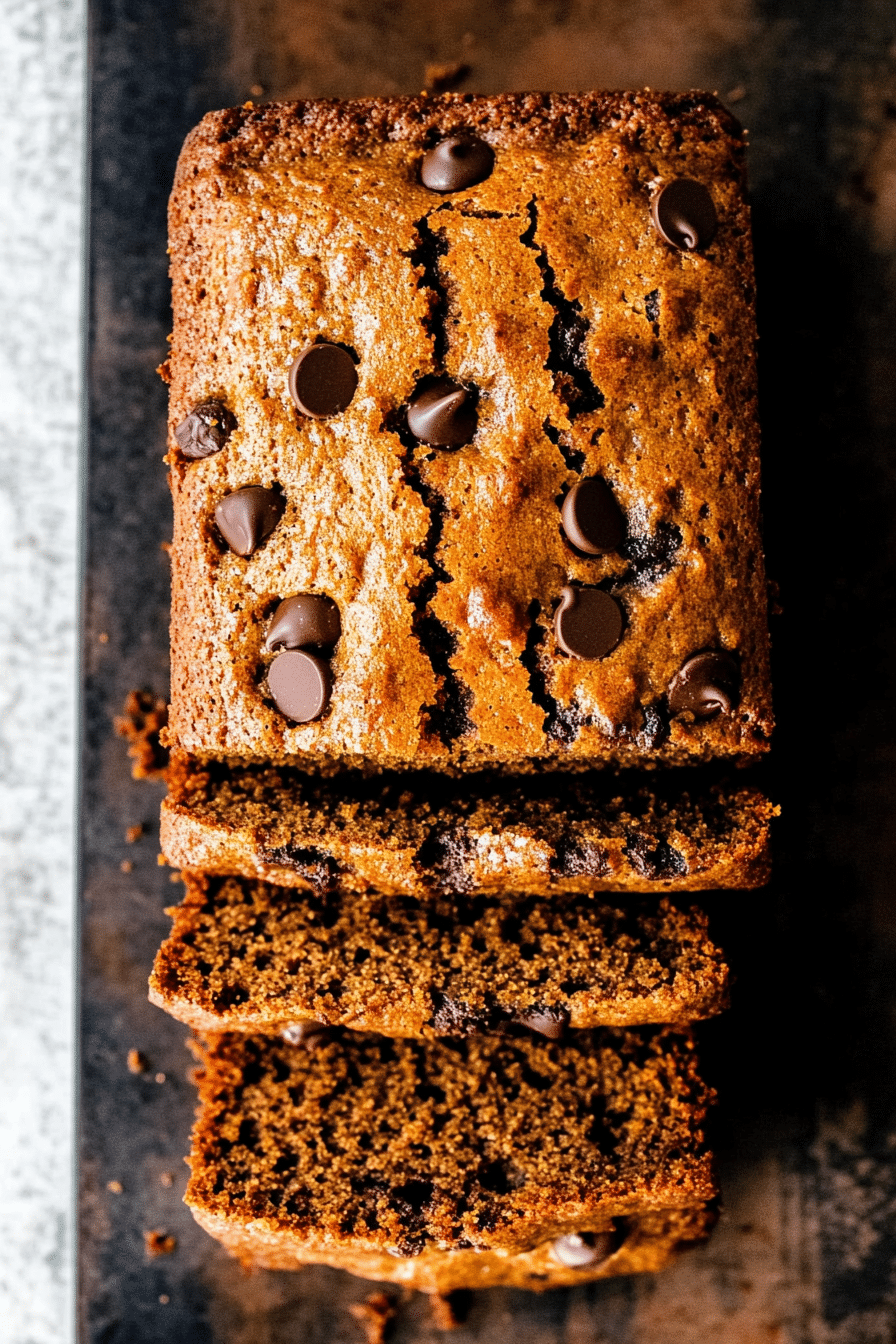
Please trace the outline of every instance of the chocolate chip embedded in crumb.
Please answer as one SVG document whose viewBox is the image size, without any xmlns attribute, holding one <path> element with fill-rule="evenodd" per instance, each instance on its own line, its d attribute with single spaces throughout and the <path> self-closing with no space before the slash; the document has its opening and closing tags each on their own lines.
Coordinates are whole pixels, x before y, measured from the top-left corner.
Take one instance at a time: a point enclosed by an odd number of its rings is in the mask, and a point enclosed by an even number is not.
<svg viewBox="0 0 896 1344">
<path fill-rule="evenodd" d="M 736 657 L 722 650 L 700 652 L 687 659 L 670 683 L 668 693 L 669 710 L 674 715 L 690 711 L 697 720 L 706 720 L 731 712 L 737 701 L 740 685 L 740 670 Z"/>
<path fill-rule="evenodd" d="M 470 443 L 475 435 L 477 423 L 476 398 L 473 392 L 444 376 L 415 392 L 408 408 L 408 426 L 414 436 L 426 445 L 452 447 Z"/>
<path fill-rule="evenodd" d="M 319 594 L 301 594 L 283 600 L 276 610 L 265 641 L 265 649 L 270 652 L 279 649 L 291 650 L 312 647 L 329 648 L 337 642 L 341 634 L 341 621 L 338 607 L 330 598 Z"/>
<path fill-rule="evenodd" d="M 616 599 L 601 589 L 566 586 L 561 590 L 561 601 L 554 618 L 554 632 L 560 648 L 573 657 L 591 660 L 603 659 L 618 645 L 625 627 L 622 609 Z"/>
<path fill-rule="evenodd" d="M 330 671 L 326 663 L 308 652 L 296 650 L 279 653 L 268 670 L 268 689 L 279 711 L 294 723 L 306 723 L 318 719 L 325 711 L 329 703 L 332 683 Z"/>
<path fill-rule="evenodd" d="M 221 450 L 237 425 L 235 416 L 218 400 L 209 400 L 196 406 L 174 431 L 175 438 L 182 453 L 189 459 L 203 459 Z"/>
<path fill-rule="evenodd" d="M 346 350 L 332 343 L 318 343 L 306 347 L 293 362 L 289 374 L 288 385 L 293 402 L 301 413 L 312 418 L 327 418 L 343 412 L 351 402 L 357 387 L 358 378 L 354 360 Z"/>
<path fill-rule="evenodd" d="M 421 183 L 430 190 L 442 194 L 457 192 L 477 184 L 489 177 L 494 167 L 495 156 L 490 146 L 478 137 L 459 135 L 454 135 L 443 140 L 424 155 L 420 170 Z"/>
<path fill-rule="evenodd" d="M 681 250 L 693 251 L 709 244 L 714 236 L 717 228 L 718 218 L 712 198 L 708 190 L 703 184 L 690 179 L 678 179 L 669 183 L 654 196 L 651 202 L 651 215 L 656 228 L 664 239 Z"/>
<path fill-rule="evenodd" d="M 283 514 L 286 502 L 281 490 L 250 486 L 233 492 L 220 501 L 215 510 L 215 520 L 222 537 L 233 552 L 242 557 L 249 557 L 273 533 Z"/>
<path fill-rule="evenodd" d="M 333 1031 L 328 1025 L 312 1020 L 303 1020 L 290 1025 L 281 1032 L 282 1039 L 289 1044 L 303 1046 L 310 1053 L 333 1038 Z"/>
<path fill-rule="evenodd" d="M 610 1257 L 616 1248 L 616 1238 L 612 1232 L 570 1234 L 557 1238 L 551 1246 L 551 1255 L 563 1265 L 569 1268 L 591 1268 Z"/>
<path fill-rule="evenodd" d="M 560 1039 L 564 1034 L 570 1020 L 570 1014 L 565 1008 L 534 1008 L 517 1014 L 514 1020 L 520 1025 L 549 1039 L 554 1040 Z"/>
<path fill-rule="evenodd" d="M 578 482 L 567 494 L 561 507 L 561 520 L 565 534 L 573 546 L 587 554 L 594 555 L 618 549 L 625 536 L 625 520 L 609 486 L 599 477 L 591 477 Z"/>
</svg>

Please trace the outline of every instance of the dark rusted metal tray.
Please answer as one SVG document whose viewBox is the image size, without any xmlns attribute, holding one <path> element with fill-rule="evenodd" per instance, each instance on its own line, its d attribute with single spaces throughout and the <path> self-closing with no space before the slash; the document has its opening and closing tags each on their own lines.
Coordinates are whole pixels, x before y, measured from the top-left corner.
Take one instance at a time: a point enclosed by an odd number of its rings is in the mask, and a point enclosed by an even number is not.
<svg viewBox="0 0 896 1344">
<path fill-rule="evenodd" d="M 345 1309 L 372 1289 L 330 1269 L 247 1276 L 195 1225 L 181 1202 L 193 1101 L 182 1028 L 146 1003 L 146 977 L 178 892 L 156 860 L 157 786 L 134 782 L 111 720 L 132 687 L 166 688 L 169 507 L 163 469 L 165 390 L 155 373 L 170 325 L 164 208 L 181 139 L 206 110 L 260 97 L 407 93 L 424 87 L 427 63 L 458 64 L 461 89 L 703 86 L 719 90 L 752 130 L 751 165 L 760 292 L 766 524 L 771 576 L 780 583 L 783 613 L 774 624 L 778 738 L 766 782 L 783 809 L 771 890 L 709 899 L 738 978 L 732 1012 L 702 1031 L 705 1066 L 722 1097 L 715 1129 L 726 1203 L 714 1241 L 659 1277 L 614 1281 L 537 1297 L 503 1289 L 479 1294 L 455 1340 L 643 1344 L 710 1338 L 717 1344 L 777 1341 L 892 1341 L 896 1327 L 896 767 L 893 592 L 896 455 L 896 8 L 876 0 L 685 0 L 651 3 L 393 0 L 341 5 L 313 0 L 93 0 L 88 490 L 84 678 L 80 1313 L 84 1344 L 271 1344 L 361 1341 L 360 1328 Z M 440 1338 L 423 1297 L 402 1303 L 393 1338 L 400 1343 Z M 178 1238 L 174 1254 L 148 1260 L 142 1233 L 159 1228 Z M 148 1072 L 130 1074 L 125 1056 L 134 1047 L 150 1059 Z M 126 828 L 145 822 L 145 838 L 126 844 Z"/>
</svg>

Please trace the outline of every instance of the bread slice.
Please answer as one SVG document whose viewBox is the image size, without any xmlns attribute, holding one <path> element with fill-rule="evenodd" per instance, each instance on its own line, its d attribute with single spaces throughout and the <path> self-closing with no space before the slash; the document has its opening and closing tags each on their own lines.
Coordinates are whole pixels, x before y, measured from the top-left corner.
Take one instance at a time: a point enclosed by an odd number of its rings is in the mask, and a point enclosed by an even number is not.
<svg viewBox="0 0 896 1344">
<path fill-rule="evenodd" d="M 703 1127 L 712 1092 L 700 1081 L 691 1037 L 665 1029 L 581 1032 L 562 1044 L 532 1037 L 516 1040 L 474 1037 L 448 1042 L 423 1042 L 348 1035 L 310 1052 L 281 1040 L 237 1034 L 212 1037 L 198 1049 L 200 1109 L 194 1130 L 186 1201 L 199 1223 L 247 1264 L 287 1270 L 313 1261 L 435 1292 L 508 1283 L 535 1289 L 663 1266 L 678 1246 L 702 1239 L 711 1225 L 716 1185 Z"/>
<path fill-rule="evenodd" d="M 242 1031 L 274 1034 L 313 1022 L 404 1037 L 428 1037 L 503 1031 L 516 1024 L 550 1036 L 560 1036 L 566 1028 L 688 1022 L 715 1014 L 727 1005 L 728 968 L 708 933 L 706 916 L 698 907 L 676 906 L 665 898 L 606 904 L 585 896 L 559 897 L 549 903 L 531 895 L 506 899 L 485 895 L 427 898 L 299 892 L 260 881 L 187 874 L 184 904 L 171 910 L 175 926 L 158 953 L 150 982 L 150 999 L 187 1025 L 204 1032 Z"/>
<path fill-rule="evenodd" d="M 758 788 L 738 780 L 713 783 L 672 772 L 666 775 L 528 776 L 517 779 L 485 775 L 461 781 L 430 776 L 345 776 L 324 780 L 287 767 L 253 766 L 238 762 L 202 764 L 176 753 L 168 770 L 169 795 L 162 807 L 161 846 L 169 863 L 180 868 L 253 877 L 300 888 L 421 895 L 443 891 L 543 894 L 612 891 L 655 893 L 763 886 L 770 876 L 769 825 L 777 810 Z"/>
</svg>

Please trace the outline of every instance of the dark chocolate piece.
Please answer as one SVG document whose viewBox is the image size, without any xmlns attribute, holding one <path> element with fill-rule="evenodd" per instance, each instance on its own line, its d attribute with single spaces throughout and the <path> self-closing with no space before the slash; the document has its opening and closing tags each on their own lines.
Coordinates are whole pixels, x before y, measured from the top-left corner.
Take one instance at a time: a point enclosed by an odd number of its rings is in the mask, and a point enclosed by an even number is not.
<svg viewBox="0 0 896 1344">
<path fill-rule="evenodd" d="M 292 1024 L 284 1029 L 281 1033 L 283 1040 L 292 1045 L 302 1045 L 309 1053 L 333 1038 L 333 1030 L 326 1024 L 311 1020 L 304 1020 Z"/>
<path fill-rule="evenodd" d="M 570 1015 L 567 1009 L 546 1007 L 547 1008 L 534 1008 L 518 1014 L 515 1019 L 517 1023 L 549 1039 L 554 1040 L 560 1039 L 564 1034 L 570 1020 Z"/>
<path fill-rule="evenodd" d="M 669 708 L 673 716 L 689 710 L 698 720 L 707 720 L 722 714 L 729 714 L 737 701 L 740 684 L 740 670 L 737 660 L 733 655 L 721 650 L 712 650 L 699 653 L 687 659 L 669 685 L 668 696 Z"/>
<path fill-rule="evenodd" d="M 494 152 L 486 142 L 474 136 L 454 135 L 441 141 L 423 157 L 420 170 L 421 183 L 430 190 L 443 194 L 461 191 L 482 181 L 490 175 L 494 166 Z"/>
<path fill-rule="evenodd" d="M 293 362 L 289 374 L 289 391 L 295 405 L 302 414 L 314 418 L 327 418 L 344 411 L 354 396 L 358 381 L 355 363 L 350 354 L 340 346 L 330 343 L 318 343 L 306 347 Z"/>
<path fill-rule="evenodd" d="M 589 477 L 575 484 L 564 499 L 561 510 L 561 519 L 564 531 L 571 544 L 584 553 L 594 555 L 619 549 L 625 534 L 625 522 L 622 512 L 609 487 L 600 477 Z"/>
<path fill-rule="evenodd" d="M 412 434 L 423 443 L 433 446 L 458 446 L 470 443 L 475 435 L 477 422 L 475 394 L 446 377 L 442 377 L 416 393 L 408 406 L 408 425 Z"/>
<path fill-rule="evenodd" d="M 337 642 L 341 634 L 341 621 L 338 607 L 330 598 L 319 594 L 300 594 L 286 599 L 280 603 L 276 610 L 265 641 L 265 649 L 270 652 L 279 649 L 295 650 L 307 647 L 330 647 Z"/>
<path fill-rule="evenodd" d="M 251 556 L 277 527 L 285 508 L 285 498 L 280 490 L 252 486 L 230 493 L 218 503 L 215 512 L 215 521 L 222 536 L 232 551 L 243 557 Z"/>
<path fill-rule="evenodd" d="M 218 400 L 208 400 L 196 406 L 174 431 L 175 438 L 182 453 L 189 459 L 203 459 L 220 451 L 237 425 L 235 416 Z"/>
<path fill-rule="evenodd" d="M 329 703 L 332 681 L 329 669 L 325 662 L 306 651 L 291 650 L 278 654 L 268 670 L 268 688 L 277 708 L 289 719 L 296 723 L 306 723 L 318 719 L 325 711 Z"/>
<path fill-rule="evenodd" d="M 691 251 L 709 245 L 717 230 L 718 218 L 711 195 L 704 185 L 691 179 L 677 179 L 664 186 L 651 200 L 651 212 L 654 224 L 664 239 L 679 249 Z"/>
<path fill-rule="evenodd" d="M 618 645 L 624 629 L 624 618 L 621 606 L 611 595 L 598 588 L 577 588 L 567 585 L 561 591 L 561 601 L 554 618 L 554 629 L 557 642 L 564 651 L 574 657 L 591 660 L 604 658 Z"/>
<path fill-rule="evenodd" d="M 553 1257 L 568 1268 L 583 1268 L 590 1267 L 609 1258 L 617 1247 L 617 1239 L 612 1231 L 598 1233 L 570 1234 L 557 1238 L 553 1244 L 551 1250 Z"/>
</svg>

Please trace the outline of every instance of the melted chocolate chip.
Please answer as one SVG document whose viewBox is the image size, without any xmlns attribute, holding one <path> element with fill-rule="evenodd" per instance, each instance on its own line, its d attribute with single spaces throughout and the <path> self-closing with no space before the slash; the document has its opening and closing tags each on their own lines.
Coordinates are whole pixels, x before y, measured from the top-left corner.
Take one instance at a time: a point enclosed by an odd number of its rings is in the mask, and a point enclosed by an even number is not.
<svg viewBox="0 0 896 1344">
<path fill-rule="evenodd" d="M 215 512 L 215 521 L 222 536 L 232 551 L 241 556 L 248 557 L 273 533 L 283 514 L 285 507 L 285 498 L 279 490 L 252 486 L 234 492 L 226 496 L 217 506 Z"/>
<path fill-rule="evenodd" d="M 599 477 L 591 477 L 578 482 L 565 497 L 561 510 L 561 519 L 564 531 L 571 544 L 584 553 L 594 555 L 619 549 L 625 534 L 625 519 L 608 485 Z"/>
<path fill-rule="evenodd" d="M 341 621 L 338 607 L 329 597 L 317 594 L 301 594 L 284 600 L 277 607 L 265 641 L 265 649 L 270 652 L 279 649 L 295 650 L 307 647 L 329 647 L 335 644 L 341 635 Z"/>
<path fill-rule="evenodd" d="M 491 174 L 494 164 L 494 152 L 486 142 L 476 137 L 459 135 L 454 135 L 443 140 L 423 157 L 420 172 L 421 181 L 429 190 L 443 194 L 461 191 L 482 181 Z"/>
<path fill-rule="evenodd" d="M 292 1045 L 301 1045 L 310 1053 L 334 1037 L 332 1029 L 325 1024 L 311 1020 L 303 1020 L 286 1027 L 281 1034 L 283 1040 Z"/>
<path fill-rule="evenodd" d="M 306 723 L 320 718 L 328 706 L 331 692 L 331 676 L 327 664 L 315 656 L 304 651 L 290 650 L 279 654 L 268 669 L 268 688 L 276 706 L 284 716 L 296 723 Z"/>
<path fill-rule="evenodd" d="M 475 393 L 443 376 L 417 391 L 409 404 L 407 418 L 410 431 L 419 441 L 432 446 L 458 446 L 470 443 L 476 431 L 477 419 Z"/>
<path fill-rule="evenodd" d="M 592 1267 L 608 1258 L 616 1248 L 617 1239 L 612 1231 L 597 1233 L 570 1234 L 557 1238 L 551 1248 L 552 1256 L 567 1268 L 581 1268 Z"/>
<path fill-rule="evenodd" d="M 736 657 L 724 651 L 716 650 L 698 653 L 687 659 L 669 685 L 668 696 L 669 708 L 673 716 L 688 711 L 698 720 L 711 719 L 720 714 L 728 714 L 736 704 L 740 685 L 740 670 Z"/>
<path fill-rule="evenodd" d="M 547 1007 L 543 1008 L 535 1008 L 516 1014 L 515 1021 L 519 1024 L 549 1039 L 554 1040 L 560 1039 L 564 1034 L 570 1020 L 570 1014 L 567 1009 Z"/>
<path fill-rule="evenodd" d="M 678 179 L 669 183 L 654 196 L 651 202 L 651 214 L 656 228 L 666 241 L 682 250 L 693 251 L 710 243 L 716 232 L 718 221 L 716 210 L 710 193 L 703 184 L 690 179 Z"/>
<path fill-rule="evenodd" d="M 554 618 L 554 629 L 557 642 L 565 652 L 576 658 L 593 660 L 605 658 L 619 644 L 624 628 L 623 610 L 617 600 L 601 589 L 566 586 L 561 590 L 561 601 Z"/>
<path fill-rule="evenodd" d="M 203 459 L 220 451 L 237 425 L 235 416 L 218 400 L 209 400 L 196 406 L 174 431 L 175 438 L 182 453 L 189 459 Z"/>
<path fill-rule="evenodd" d="M 354 361 L 349 353 L 340 346 L 329 343 L 318 343 L 306 347 L 293 362 L 289 374 L 289 390 L 293 401 L 300 413 L 313 418 L 325 418 L 340 414 L 350 403 L 356 390 L 358 379 Z"/>
</svg>

